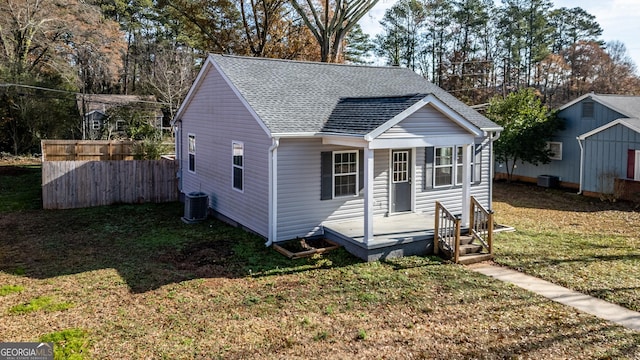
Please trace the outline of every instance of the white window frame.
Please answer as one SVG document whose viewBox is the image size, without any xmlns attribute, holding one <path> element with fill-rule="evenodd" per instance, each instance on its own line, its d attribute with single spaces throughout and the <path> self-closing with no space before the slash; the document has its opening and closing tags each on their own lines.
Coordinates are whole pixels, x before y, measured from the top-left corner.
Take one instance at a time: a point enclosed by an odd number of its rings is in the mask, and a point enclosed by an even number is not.
<svg viewBox="0 0 640 360">
<path fill-rule="evenodd" d="M 343 151 L 332 151 L 332 198 L 338 198 L 347 197 L 358 196 L 359 186 L 359 152 L 356 150 L 347 150 Z M 355 154 L 355 172 L 349 172 L 336 174 L 336 154 Z M 348 194 L 336 195 L 336 177 L 341 176 L 339 177 L 348 176 L 352 176 L 355 175 L 355 180 L 354 193 Z"/>
<path fill-rule="evenodd" d="M 456 179 L 455 173 L 456 171 L 456 146 L 441 146 L 437 147 L 434 147 L 433 170 L 433 188 L 441 188 L 454 186 Z M 451 168 L 451 176 L 449 184 L 437 185 L 437 175 L 438 169 L 442 169 L 445 168 Z M 451 148 L 451 163 L 443 165 L 438 165 L 438 150 L 447 148 Z"/>
<path fill-rule="evenodd" d="M 553 160 L 558 160 L 558 161 L 562 160 L 563 143 L 558 141 L 548 141 L 546 146 L 548 150 L 552 150 L 551 146 L 556 145 L 559 147 L 559 153 L 558 155 L 555 151 L 553 156 L 550 156 L 550 159 Z"/>
<path fill-rule="evenodd" d="M 409 182 L 411 175 L 411 163 L 410 165 L 411 151 L 409 150 L 397 150 L 391 152 L 392 162 L 392 166 L 391 170 L 392 176 L 392 183 L 402 183 Z M 397 161 L 396 160 L 395 155 L 401 155 L 405 158 Z M 402 164 L 405 166 L 399 169 L 393 167 L 397 164 Z"/>
<path fill-rule="evenodd" d="M 188 140 L 187 144 L 188 148 L 188 171 L 192 173 L 196 173 L 196 135 L 192 133 L 188 133 Z M 191 162 L 191 158 L 193 155 L 193 167 L 192 169 Z"/>
<path fill-rule="evenodd" d="M 126 122 L 123 120 L 116 120 L 116 131 L 118 132 L 122 132 L 126 130 Z"/>
<path fill-rule="evenodd" d="M 455 146 L 456 150 L 455 149 L 456 155 L 454 160 L 455 164 L 455 185 L 463 185 L 462 181 L 458 182 L 458 177 L 462 175 L 464 163 L 463 160 L 464 154 L 462 153 L 458 155 L 458 150 L 464 152 L 464 146 Z M 475 177 L 475 165 L 476 161 L 475 148 L 475 144 L 469 145 L 472 149 L 472 155 L 470 159 L 471 164 L 470 165 L 470 174 L 471 178 L 470 181 L 472 184 L 476 181 Z M 458 162 L 458 157 L 460 155 L 460 162 Z"/>
<path fill-rule="evenodd" d="M 244 172 L 245 166 L 245 150 L 244 143 L 240 141 L 232 141 L 232 154 L 231 161 L 232 167 L 231 178 L 231 182 L 232 188 L 236 191 L 243 193 L 245 188 L 244 184 L 245 184 L 244 178 L 245 170 Z M 241 171 L 241 175 L 240 182 L 241 188 L 236 187 L 235 181 L 236 179 L 235 174 L 237 168 Z M 241 164 L 239 165 L 235 163 L 236 152 L 236 148 L 237 144 L 242 153 L 238 156 L 241 156 Z"/>
<path fill-rule="evenodd" d="M 100 130 L 101 126 L 101 121 L 99 120 L 92 120 L 92 130 Z"/>
</svg>

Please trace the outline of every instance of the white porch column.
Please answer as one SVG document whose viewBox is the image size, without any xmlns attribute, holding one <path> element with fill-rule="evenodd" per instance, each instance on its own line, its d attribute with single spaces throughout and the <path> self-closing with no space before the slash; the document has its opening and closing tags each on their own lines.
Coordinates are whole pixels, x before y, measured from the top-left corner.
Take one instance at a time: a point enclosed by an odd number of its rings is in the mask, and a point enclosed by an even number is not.
<svg viewBox="0 0 640 360">
<path fill-rule="evenodd" d="M 373 205 L 374 201 L 373 196 L 374 170 L 374 151 L 367 146 L 364 149 L 364 167 L 364 242 L 367 246 L 371 240 L 373 240 L 374 235 L 373 228 Z"/>
<path fill-rule="evenodd" d="M 473 147 L 469 144 L 465 144 L 463 147 L 463 154 L 462 162 L 463 160 L 462 175 L 462 218 L 461 218 L 463 226 L 468 226 L 470 219 L 470 201 L 471 171 L 471 163 Z"/>
</svg>

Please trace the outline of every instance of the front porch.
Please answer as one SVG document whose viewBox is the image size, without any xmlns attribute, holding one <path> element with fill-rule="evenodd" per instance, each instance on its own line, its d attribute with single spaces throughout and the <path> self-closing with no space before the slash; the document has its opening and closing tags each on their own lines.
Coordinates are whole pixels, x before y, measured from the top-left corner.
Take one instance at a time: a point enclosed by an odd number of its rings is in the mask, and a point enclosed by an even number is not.
<svg viewBox="0 0 640 360">
<path fill-rule="evenodd" d="M 364 236 L 364 218 L 360 217 L 340 222 L 324 223 L 324 237 L 343 246 L 352 254 L 366 261 L 372 261 L 397 257 L 416 255 L 433 254 L 435 216 L 424 213 L 408 213 L 389 216 L 373 216 L 373 238 L 366 242 Z"/>
<path fill-rule="evenodd" d="M 366 261 L 374 261 L 414 255 L 440 254 L 457 263 L 467 264 L 493 259 L 492 240 L 494 232 L 493 212 L 485 209 L 475 198 L 470 197 L 470 226 L 462 226 L 462 216 L 452 214 L 437 201 L 435 216 L 427 213 L 406 213 L 388 216 L 372 216 L 369 232 L 374 234 L 366 240 L 365 216 L 343 221 L 329 222 L 323 224 L 324 237 L 344 247 L 350 253 Z"/>
</svg>

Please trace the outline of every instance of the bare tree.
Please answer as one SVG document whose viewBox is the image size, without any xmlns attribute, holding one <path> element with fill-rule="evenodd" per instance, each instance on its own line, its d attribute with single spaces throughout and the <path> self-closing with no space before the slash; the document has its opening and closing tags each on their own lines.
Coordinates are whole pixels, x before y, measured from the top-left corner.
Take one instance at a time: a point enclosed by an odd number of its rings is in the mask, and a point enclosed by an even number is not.
<svg viewBox="0 0 640 360">
<path fill-rule="evenodd" d="M 155 53 L 151 71 L 149 78 L 146 80 L 146 84 L 150 91 L 155 94 L 158 100 L 166 104 L 171 118 L 173 117 L 177 109 L 187 93 L 195 77 L 194 62 L 194 52 L 190 49 L 171 48 L 159 50 Z"/>
<path fill-rule="evenodd" d="M 379 0 L 321 0 L 317 1 L 311 0 L 290 0 L 291 4 L 298 13 L 317 41 L 320 48 L 321 62 L 335 62 L 339 60 L 342 49 L 340 49 L 346 36 L 353 27 Z"/>
</svg>

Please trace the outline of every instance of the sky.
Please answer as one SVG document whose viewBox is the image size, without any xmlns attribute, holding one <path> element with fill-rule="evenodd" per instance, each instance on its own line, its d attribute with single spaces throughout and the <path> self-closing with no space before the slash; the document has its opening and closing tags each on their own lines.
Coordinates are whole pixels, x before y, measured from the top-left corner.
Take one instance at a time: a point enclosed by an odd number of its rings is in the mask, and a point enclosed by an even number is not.
<svg viewBox="0 0 640 360">
<path fill-rule="evenodd" d="M 553 0 L 554 8 L 567 7 L 567 8 L 580 7 L 595 16 L 603 31 L 602 38 L 605 42 L 614 41 L 620 41 L 624 43 L 630 56 L 634 61 L 636 65 L 640 68 L 640 0 Z M 397 1 L 393 0 L 379 0 L 378 4 L 366 15 L 359 21 L 364 31 L 372 36 L 381 32 L 381 28 L 379 22 L 382 18 L 386 9 L 392 6 Z M 496 3 L 500 3 L 500 0 L 495 0 Z"/>
</svg>

